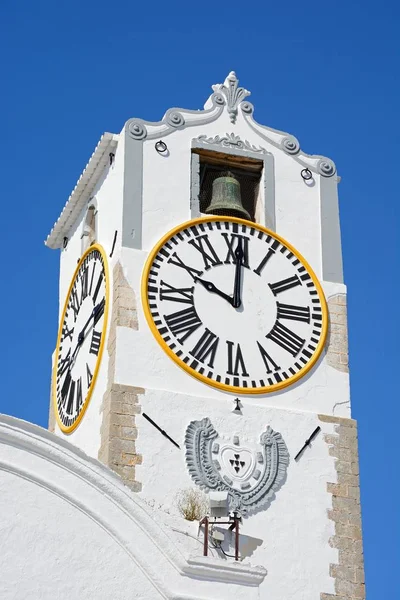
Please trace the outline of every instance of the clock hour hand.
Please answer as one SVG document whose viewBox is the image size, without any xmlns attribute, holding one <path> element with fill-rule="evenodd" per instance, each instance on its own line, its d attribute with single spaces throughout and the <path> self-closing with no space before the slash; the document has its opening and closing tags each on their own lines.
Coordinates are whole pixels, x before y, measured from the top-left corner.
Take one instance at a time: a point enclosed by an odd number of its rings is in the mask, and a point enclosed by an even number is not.
<svg viewBox="0 0 400 600">
<path fill-rule="evenodd" d="M 104 298 L 101 302 L 94 307 L 92 311 L 83 328 L 78 335 L 77 344 L 71 356 L 70 360 L 70 364 L 73 363 L 76 355 L 85 338 L 85 334 L 86 330 L 92 319 L 94 319 L 95 324 L 98 320 L 104 308 L 105 303 Z"/>
<path fill-rule="evenodd" d="M 232 297 L 219 290 L 212 282 L 206 281 L 197 277 L 193 279 L 195 282 L 199 282 L 206 290 L 212 293 L 214 293 L 225 299 L 227 301 L 233 306 L 233 301 Z"/>
<path fill-rule="evenodd" d="M 234 308 L 238 308 L 242 305 L 241 296 L 241 284 L 242 266 L 243 252 L 241 239 L 239 236 L 237 247 L 234 253 L 236 261 L 235 274 L 234 287 L 233 296 L 233 300 L 232 304 Z"/>
<path fill-rule="evenodd" d="M 321 432 L 321 427 L 318 426 L 312 433 L 308 439 L 306 440 L 304 444 L 300 450 L 296 455 L 294 459 L 295 460 L 297 461 L 307 446 L 309 446 L 320 430 Z"/>
</svg>

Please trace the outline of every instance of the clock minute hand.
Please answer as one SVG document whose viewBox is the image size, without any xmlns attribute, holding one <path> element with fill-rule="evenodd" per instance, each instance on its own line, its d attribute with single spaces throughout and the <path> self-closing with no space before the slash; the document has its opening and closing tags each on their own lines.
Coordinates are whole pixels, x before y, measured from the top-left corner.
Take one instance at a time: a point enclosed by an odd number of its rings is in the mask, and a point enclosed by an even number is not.
<svg viewBox="0 0 400 600">
<path fill-rule="evenodd" d="M 241 296 L 241 284 L 242 266 L 243 252 L 241 240 L 239 236 L 237 248 L 234 253 L 236 261 L 235 274 L 234 286 L 233 297 L 233 302 L 232 304 L 234 308 L 238 308 L 242 305 Z"/>
<path fill-rule="evenodd" d="M 233 306 L 233 301 L 232 297 L 219 290 L 212 282 L 206 281 L 197 277 L 193 279 L 195 282 L 199 282 L 206 290 L 212 293 L 214 293 L 225 299 L 230 304 Z"/>
<path fill-rule="evenodd" d="M 92 319 L 95 319 L 95 322 L 98 315 L 98 314 L 103 306 L 104 302 L 104 298 L 101 302 L 94 307 L 90 315 L 83 328 L 80 332 L 78 336 L 78 345 L 81 345 L 83 342 L 85 333 L 88 326 Z"/>
</svg>

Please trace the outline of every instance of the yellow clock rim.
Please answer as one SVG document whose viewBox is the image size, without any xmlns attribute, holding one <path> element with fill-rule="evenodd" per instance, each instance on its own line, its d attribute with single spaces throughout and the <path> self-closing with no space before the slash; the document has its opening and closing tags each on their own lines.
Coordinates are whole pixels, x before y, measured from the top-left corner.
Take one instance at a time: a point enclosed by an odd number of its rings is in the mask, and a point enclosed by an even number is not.
<svg viewBox="0 0 400 600">
<path fill-rule="evenodd" d="M 143 271 L 141 289 L 142 305 L 147 322 L 156 340 L 170 358 L 181 368 L 194 377 L 210 386 L 229 392 L 246 395 L 264 394 L 278 391 L 293 384 L 305 375 L 317 362 L 325 344 L 328 327 L 328 310 L 324 292 L 311 266 L 295 248 L 282 237 L 273 231 L 263 226 L 247 220 L 233 217 L 217 216 L 202 217 L 187 221 L 175 227 L 163 236 L 151 251 L 146 261 Z M 322 327 L 320 340 L 312 357 L 308 363 L 293 376 L 281 382 L 268 386 L 252 388 L 237 387 L 214 381 L 197 372 L 175 355 L 160 335 L 151 315 L 147 293 L 147 284 L 150 270 L 155 257 L 163 245 L 172 237 L 183 229 L 208 221 L 228 221 L 253 227 L 278 240 L 290 250 L 302 263 L 306 268 L 316 287 L 321 302 L 322 314 Z"/>
<path fill-rule="evenodd" d="M 54 362 L 52 378 L 52 397 L 54 413 L 59 427 L 64 433 L 69 434 L 73 432 L 79 425 L 88 407 L 95 385 L 97 376 L 100 366 L 106 335 L 102 335 L 100 345 L 99 352 L 91 383 L 80 413 L 77 419 L 71 426 L 67 427 L 62 423 L 58 413 L 56 389 L 57 381 L 57 375 L 56 377 L 60 342 L 62 333 L 62 329 L 69 299 L 76 277 L 83 262 L 88 255 L 95 250 L 99 251 L 102 256 L 105 274 L 105 288 L 106 296 L 105 300 L 104 321 L 103 330 L 106 334 L 107 330 L 109 303 L 109 273 L 107 257 L 104 248 L 98 243 L 92 245 L 84 252 L 77 265 L 70 283 L 63 309 L 58 332 L 55 358 Z"/>
</svg>

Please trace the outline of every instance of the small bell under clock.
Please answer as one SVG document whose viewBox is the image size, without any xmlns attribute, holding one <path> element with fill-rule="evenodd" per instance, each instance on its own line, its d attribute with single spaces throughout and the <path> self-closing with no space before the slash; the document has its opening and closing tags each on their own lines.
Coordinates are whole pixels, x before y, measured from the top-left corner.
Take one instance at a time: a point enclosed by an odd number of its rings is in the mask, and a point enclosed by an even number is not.
<svg viewBox="0 0 400 600">
<path fill-rule="evenodd" d="M 251 216 L 243 206 L 241 199 L 240 183 L 230 171 L 224 172 L 212 182 L 212 197 L 209 205 L 205 212 L 208 214 L 237 217 L 251 220 Z"/>
</svg>

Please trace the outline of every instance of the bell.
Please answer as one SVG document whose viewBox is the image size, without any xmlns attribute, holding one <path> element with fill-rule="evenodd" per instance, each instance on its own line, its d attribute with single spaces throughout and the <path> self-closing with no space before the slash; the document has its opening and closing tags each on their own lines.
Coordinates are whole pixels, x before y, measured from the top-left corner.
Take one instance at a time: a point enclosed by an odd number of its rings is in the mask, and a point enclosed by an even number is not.
<svg viewBox="0 0 400 600">
<path fill-rule="evenodd" d="M 211 202 L 205 212 L 209 214 L 238 217 L 251 220 L 251 216 L 243 206 L 241 201 L 240 186 L 239 182 L 229 170 L 213 181 Z"/>
</svg>

